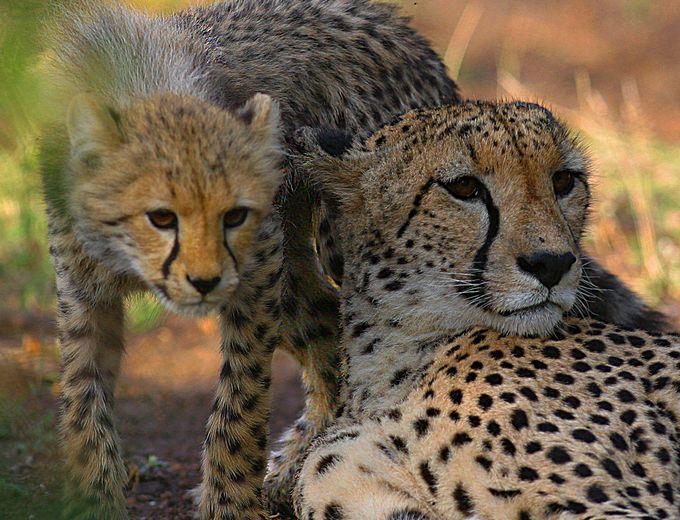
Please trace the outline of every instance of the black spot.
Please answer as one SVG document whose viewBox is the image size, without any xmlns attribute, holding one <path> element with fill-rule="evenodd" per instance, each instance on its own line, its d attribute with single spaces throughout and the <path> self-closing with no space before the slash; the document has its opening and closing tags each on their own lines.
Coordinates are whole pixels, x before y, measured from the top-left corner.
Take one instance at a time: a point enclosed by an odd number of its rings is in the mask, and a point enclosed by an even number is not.
<svg viewBox="0 0 680 520">
<path fill-rule="evenodd" d="M 577 440 L 586 443 L 592 443 L 597 440 L 594 434 L 588 430 L 580 428 L 576 429 L 572 432 L 572 436 Z"/>
<path fill-rule="evenodd" d="M 558 383 L 566 385 L 570 385 L 574 384 L 575 380 L 574 377 L 568 374 L 562 373 L 557 373 L 554 378 L 554 380 Z"/>
<path fill-rule="evenodd" d="M 488 488 L 489 493 L 493 496 L 504 499 L 511 499 L 521 494 L 521 490 L 517 489 L 501 490 L 492 488 Z"/>
<path fill-rule="evenodd" d="M 545 346 L 542 350 L 542 352 L 543 356 L 552 359 L 559 359 L 560 357 L 560 352 L 558 348 L 548 345 L 550 346 Z"/>
<path fill-rule="evenodd" d="M 580 401 L 577 397 L 573 396 L 568 396 L 563 399 L 563 402 L 572 408 L 575 409 L 579 408 L 581 406 L 581 402 Z"/>
<path fill-rule="evenodd" d="M 617 396 L 620 401 L 624 403 L 626 403 L 635 402 L 636 400 L 635 396 L 629 391 L 625 389 L 624 389 L 617 391 Z"/>
<path fill-rule="evenodd" d="M 538 401 L 538 398 L 536 394 L 531 388 L 527 387 L 522 387 L 519 392 L 527 399 L 530 401 L 534 402 Z"/>
<path fill-rule="evenodd" d="M 558 390 L 551 387 L 546 387 L 543 392 L 543 394 L 547 397 L 552 399 L 556 399 L 560 397 L 561 394 Z"/>
<path fill-rule="evenodd" d="M 519 431 L 527 427 L 528 427 L 529 423 L 528 418 L 526 414 L 523 410 L 519 409 L 515 409 L 511 415 L 511 422 L 514 428 Z"/>
<path fill-rule="evenodd" d="M 562 485 L 566 482 L 565 478 L 557 474 L 553 473 L 551 473 L 548 477 L 552 482 L 558 485 Z"/>
<path fill-rule="evenodd" d="M 472 415 L 468 417 L 468 422 L 470 426 L 474 428 L 478 427 L 481 423 L 481 420 L 479 416 Z"/>
<path fill-rule="evenodd" d="M 533 441 L 530 442 L 525 445 L 525 450 L 527 454 L 532 454 L 537 452 L 541 450 L 542 446 L 539 442 Z"/>
<path fill-rule="evenodd" d="M 419 469 L 421 477 L 426 483 L 431 494 L 435 495 L 436 493 L 437 479 L 431 471 L 428 463 L 429 462 L 425 461 L 420 464 Z"/>
<path fill-rule="evenodd" d="M 457 389 L 456 390 L 452 390 L 449 394 L 449 396 L 453 404 L 458 405 L 460 405 L 462 401 L 463 395 L 462 391 Z"/>
<path fill-rule="evenodd" d="M 601 396 L 602 392 L 601 388 L 595 383 L 594 382 L 590 382 L 587 386 L 586 388 L 591 394 L 592 395 L 597 398 Z"/>
<path fill-rule="evenodd" d="M 487 430 L 491 435 L 495 437 L 499 435 L 501 432 L 501 428 L 499 424 L 494 420 L 491 420 L 487 425 Z"/>
<path fill-rule="evenodd" d="M 505 392 L 500 395 L 501 399 L 506 402 L 510 404 L 514 403 L 516 399 L 516 395 L 513 393 L 509 392 Z"/>
<path fill-rule="evenodd" d="M 600 463 L 605 471 L 614 478 L 618 480 L 622 480 L 622 474 L 620 469 L 617 464 L 613 460 L 608 458 L 609 459 L 605 459 Z"/>
<path fill-rule="evenodd" d="M 571 457 L 568 452 L 564 449 L 560 447 L 552 447 L 546 454 L 547 458 L 556 464 L 565 464 L 571 461 Z"/>
<path fill-rule="evenodd" d="M 437 408 L 430 407 L 426 409 L 426 415 L 431 418 L 439 416 L 441 414 L 441 410 Z"/>
<path fill-rule="evenodd" d="M 440 449 L 439 456 L 439 460 L 444 463 L 448 462 L 450 455 L 450 450 L 448 446 L 444 446 Z"/>
<path fill-rule="evenodd" d="M 622 413 L 620 417 L 623 422 L 629 425 L 632 425 L 635 420 L 637 416 L 636 412 L 633 410 L 627 410 Z"/>
<path fill-rule="evenodd" d="M 555 425 L 553 423 L 547 422 L 541 422 L 543 423 L 539 423 L 537 427 L 540 432 L 549 433 L 555 433 L 559 432 L 559 428 Z"/>
<path fill-rule="evenodd" d="M 574 467 L 574 474 L 582 478 L 586 478 L 593 475 L 593 473 L 589 466 L 585 465 L 587 464 L 580 463 Z"/>
<path fill-rule="evenodd" d="M 344 520 L 344 513 L 340 505 L 332 503 L 327 505 L 324 511 L 324 520 Z"/>
<path fill-rule="evenodd" d="M 597 339 L 586 341 L 584 345 L 587 350 L 594 353 L 601 353 L 605 351 L 605 345 L 601 340 Z"/>
<path fill-rule="evenodd" d="M 415 421 L 414 421 L 413 425 L 418 437 L 420 437 L 424 436 L 427 432 L 429 428 L 429 420 L 427 419 L 419 419 Z"/>
<path fill-rule="evenodd" d="M 536 376 L 534 371 L 525 367 L 519 367 L 515 372 L 519 377 L 524 378 L 535 378 L 535 375 Z"/>
<path fill-rule="evenodd" d="M 532 468 L 524 466 L 519 469 L 518 473 L 518 477 L 523 481 L 532 482 L 538 480 L 539 476 L 537 472 Z"/>
<path fill-rule="evenodd" d="M 452 441 L 451 440 L 453 446 L 461 446 L 472 442 L 472 439 L 467 432 L 458 432 L 453 436 Z"/>
<path fill-rule="evenodd" d="M 501 375 L 496 373 L 492 373 L 494 374 L 490 374 L 485 377 L 485 381 L 489 384 L 493 386 L 498 386 L 502 384 L 503 383 L 503 379 Z"/>
<path fill-rule="evenodd" d="M 582 514 L 586 512 L 587 510 L 586 506 L 580 503 L 575 501 L 570 500 L 568 501 L 567 502 L 567 506 L 568 510 L 574 514 Z"/>
<path fill-rule="evenodd" d="M 504 437 L 501 441 L 501 443 L 503 450 L 506 454 L 510 456 L 514 456 L 516 453 L 516 448 L 514 444 L 510 439 Z"/>
<path fill-rule="evenodd" d="M 475 461 L 487 471 L 489 471 L 491 468 L 493 464 L 491 460 L 481 455 L 479 455 L 475 457 Z"/>
<path fill-rule="evenodd" d="M 566 420 L 574 420 L 574 416 L 572 413 L 562 409 L 558 409 L 553 412 L 555 416 L 561 419 Z"/>
<path fill-rule="evenodd" d="M 329 471 L 335 464 L 341 460 L 341 456 L 334 454 L 329 455 L 325 456 L 321 459 L 317 465 L 316 470 L 319 475 L 323 474 Z"/>
<path fill-rule="evenodd" d="M 466 516 L 470 516 L 473 514 L 474 506 L 473 502 L 470 496 L 465 489 L 462 484 L 459 483 L 456 487 L 453 493 L 453 497 L 456 503 L 456 507 L 460 513 Z"/>
<path fill-rule="evenodd" d="M 384 289 L 388 291 L 397 291 L 403 288 L 404 284 L 403 282 L 398 280 L 394 280 L 384 286 Z"/>
<path fill-rule="evenodd" d="M 362 322 L 354 326 L 352 333 L 352 337 L 355 338 L 359 337 L 361 335 L 367 330 L 373 326 L 370 323 Z"/>
<path fill-rule="evenodd" d="M 404 368 L 395 372 L 390 382 L 391 387 L 397 386 L 403 382 L 411 373 L 408 368 Z"/>
<path fill-rule="evenodd" d="M 390 436 L 390 438 L 393 444 L 397 450 L 404 453 L 408 453 L 408 449 L 406 443 L 403 438 L 402 438 L 398 436 Z"/>
<path fill-rule="evenodd" d="M 596 485 L 593 485 L 587 488 L 586 493 L 587 498 L 590 502 L 597 503 L 602 503 L 606 502 L 610 499 L 606 494 L 602 489 L 602 488 Z"/>
<path fill-rule="evenodd" d="M 487 394 L 481 394 L 479 397 L 478 402 L 479 406 L 485 411 L 489 410 L 492 407 L 493 401 L 492 397 Z"/>
</svg>

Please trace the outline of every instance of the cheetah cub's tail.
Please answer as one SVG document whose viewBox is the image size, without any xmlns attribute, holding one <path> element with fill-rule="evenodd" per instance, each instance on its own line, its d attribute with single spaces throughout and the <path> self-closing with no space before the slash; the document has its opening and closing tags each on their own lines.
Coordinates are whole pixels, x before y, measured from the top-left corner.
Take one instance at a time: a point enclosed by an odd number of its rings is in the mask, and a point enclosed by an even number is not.
<svg viewBox="0 0 680 520">
<path fill-rule="evenodd" d="M 203 99 L 207 98 L 206 73 L 201 47 L 190 37 L 166 20 L 130 10 L 123 6 L 105 1 L 81 0 L 54 9 L 55 15 L 46 29 L 49 50 L 44 57 L 44 67 L 47 79 L 46 94 L 54 100 L 53 107 L 67 107 L 75 96 L 84 93 L 96 96 L 103 104 L 119 109 L 129 104 L 133 98 L 146 96 L 161 91 L 192 95 Z M 65 114 L 54 114 L 62 120 Z"/>
</svg>

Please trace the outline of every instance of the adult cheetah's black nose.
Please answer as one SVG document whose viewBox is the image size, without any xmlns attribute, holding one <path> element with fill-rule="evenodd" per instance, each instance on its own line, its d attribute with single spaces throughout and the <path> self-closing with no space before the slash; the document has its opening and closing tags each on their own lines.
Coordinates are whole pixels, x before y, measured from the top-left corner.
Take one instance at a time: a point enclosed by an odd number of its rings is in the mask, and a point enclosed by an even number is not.
<svg viewBox="0 0 680 520">
<path fill-rule="evenodd" d="M 222 277 L 216 277 L 209 279 L 193 278 L 187 275 L 187 279 L 191 284 L 200 294 L 205 295 L 212 291 L 219 283 Z"/>
<path fill-rule="evenodd" d="M 518 256 L 517 263 L 520 269 L 532 275 L 540 281 L 545 287 L 550 288 L 558 284 L 563 277 L 569 270 L 576 260 L 575 255 L 570 252 L 562 254 L 556 254 L 545 251 L 541 251 L 529 256 Z"/>
</svg>

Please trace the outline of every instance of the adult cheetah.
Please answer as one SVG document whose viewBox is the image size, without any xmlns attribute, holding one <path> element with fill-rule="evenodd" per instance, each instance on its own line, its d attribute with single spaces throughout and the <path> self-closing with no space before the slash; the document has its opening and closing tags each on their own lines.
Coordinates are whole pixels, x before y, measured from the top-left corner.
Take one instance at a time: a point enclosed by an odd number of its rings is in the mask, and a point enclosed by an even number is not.
<svg viewBox="0 0 680 520">
<path fill-rule="evenodd" d="M 372 136 L 364 145 L 351 147 L 349 137 L 336 132 L 301 130 L 298 141 L 306 154 L 301 161 L 337 209 L 346 266 L 342 285 L 343 341 L 348 368 L 344 402 L 335 425 L 317 440 L 303 465 L 295 493 L 299 518 L 353 520 L 530 519 L 679 518 L 680 464 L 678 457 L 680 336 L 629 329 L 568 315 L 582 312 L 578 301 L 586 295 L 580 244 L 589 205 L 588 161 L 577 140 L 548 110 L 536 104 L 469 102 L 459 105 L 410 112 Z"/>
</svg>

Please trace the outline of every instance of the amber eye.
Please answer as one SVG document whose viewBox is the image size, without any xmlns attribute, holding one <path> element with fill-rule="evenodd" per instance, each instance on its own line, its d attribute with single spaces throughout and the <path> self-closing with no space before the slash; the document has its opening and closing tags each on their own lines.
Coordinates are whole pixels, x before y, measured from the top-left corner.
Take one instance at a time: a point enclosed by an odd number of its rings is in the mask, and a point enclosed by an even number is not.
<svg viewBox="0 0 680 520">
<path fill-rule="evenodd" d="M 223 224 L 225 228 L 235 228 L 240 226 L 244 223 L 247 218 L 249 212 L 248 208 L 241 207 L 235 208 L 225 213 L 223 219 Z"/>
<path fill-rule="evenodd" d="M 152 225 L 160 229 L 176 229 L 178 221 L 177 217 L 175 213 L 169 210 L 165 209 L 161 209 L 147 212 L 147 216 Z"/>
<path fill-rule="evenodd" d="M 575 185 L 576 173 L 570 170 L 561 170 L 554 173 L 552 179 L 554 192 L 559 197 L 565 196 L 570 193 L 574 186 Z"/>
<path fill-rule="evenodd" d="M 450 194 L 456 198 L 463 200 L 467 200 L 479 197 L 482 193 L 483 188 L 480 182 L 473 177 L 467 176 L 452 181 L 443 183 L 443 185 Z"/>
</svg>

